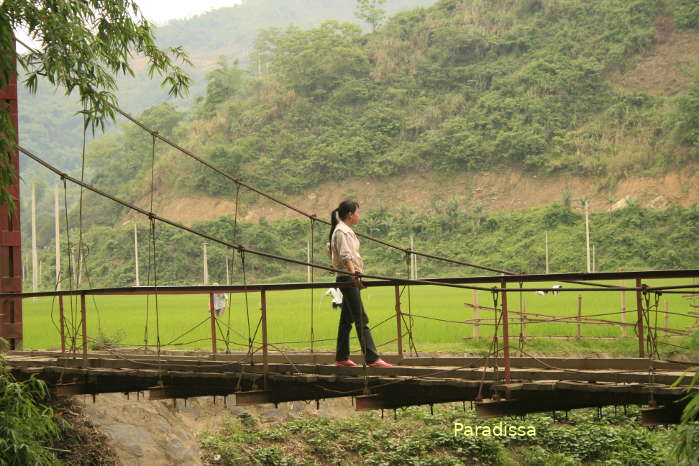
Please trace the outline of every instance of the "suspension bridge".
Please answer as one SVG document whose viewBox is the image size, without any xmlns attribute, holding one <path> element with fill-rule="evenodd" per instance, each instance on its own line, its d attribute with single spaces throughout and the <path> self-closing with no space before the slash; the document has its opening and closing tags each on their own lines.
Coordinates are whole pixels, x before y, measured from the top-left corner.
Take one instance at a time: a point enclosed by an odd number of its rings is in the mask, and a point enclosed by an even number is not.
<svg viewBox="0 0 699 466">
<path fill-rule="evenodd" d="M 395 345 L 395 352 L 383 354 L 396 367 L 336 367 L 330 354 L 314 351 L 313 316 L 308 343 L 310 352 L 292 351 L 269 339 L 268 294 L 286 290 L 322 289 L 347 285 L 315 281 L 313 274 L 309 283 L 261 284 L 247 283 L 244 258 L 252 256 L 308 267 L 313 271 L 338 272 L 331 267 L 316 262 L 312 253 L 306 261 L 267 252 L 239 244 L 235 232 L 231 241 L 163 217 L 152 210 L 156 179 L 151 169 L 150 208 L 142 208 L 84 181 L 84 167 L 79 179 L 64 172 L 20 144 L 12 158 L 17 171 L 19 152 L 58 176 L 65 188 L 69 182 L 81 188 L 80 213 L 83 205 L 82 193 L 88 190 L 145 217 L 150 224 L 150 241 L 154 245 L 160 223 L 220 245 L 240 256 L 243 284 L 218 286 L 159 286 L 156 248 L 152 247 L 153 274 L 150 287 L 75 288 L 70 258 L 66 278 L 60 282 L 66 289 L 27 293 L 21 291 L 19 208 L 19 185 L 9 189 L 17 203 L 12 216 L 5 205 L 0 213 L 0 320 L 0 334 L 11 343 L 6 363 L 18 378 L 40 377 L 60 396 L 117 392 L 147 394 L 152 399 L 234 395 L 236 405 L 352 397 L 358 410 L 383 409 L 448 402 L 473 402 L 480 417 L 515 415 L 590 407 L 644 405 L 642 422 L 648 425 L 678 422 L 689 388 L 688 379 L 693 363 L 664 357 L 663 347 L 678 348 L 671 338 L 690 335 L 691 329 L 659 325 L 659 317 L 673 314 L 659 309 L 659 296 L 673 294 L 696 295 L 698 270 L 648 271 L 545 274 L 523 274 L 413 250 L 365 234 L 360 237 L 403 253 L 409 265 L 415 255 L 496 275 L 410 279 L 362 273 L 368 288 L 391 287 L 395 296 L 394 315 L 377 325 L 393 323 L 396 336 L 383 345 Z M 578 333 L 582 324 L 620 326 L 633 330 L 638 346 L 637 358 L 556 358 L 535 356 L 526 351 L 526 326 L 547 322 L 577 325 Z M 88 335 L 88 321 L 94 313 L 87 305 L 88 296 L 153 295 L 156 320 L 156 342 L 103 351 L 88 350 L 96 335 Z M 612 312 L 561 317 L 515 310 L 511 298 L 526 293 L 551 291 L 549 282 L 559 282 L 556 293 L 632 293 L 636 298 L 632 322 L 611 321 Z M 195 326 L 210 325 L 210 352 L 173 351 L 191 329 L 172 341 L 162 342 L 158 296 L 176 294 L 208 294 L 211 314 Z M 456 325 L 491 326 L 490 348 L 481 355 L 469 357 L 418 356 L 413 335 L 417 320 L 425 318 Z M 482 310 L 493 313 L 493 317 L 450 321 L 437 315 L 424 316 L 404 306 L 404 290 L 429 286 L 491 293 L 494 303 Z M 59 306 L 60 351 L 22 351 L 22 299 L 51 296 Z M 244 188 L 292 210 L 308 220 L 311 245 L 316 225 L 328 223 L 259 189 L 226 172 L 151 129 L 119 108 L 114 110 L 152 136 L 151 166 L 155 165 L 155 145 L 162 142 L 229 180 L 235 187 L 234 233 L 237 229 L 239 192 Z M 249 333 L 244 335 L 215 315 L 214 293 L 243 293 Z M 16 126 L 16 82 L 0 95 L 8 104 Z M 679 285 L 649 286 L 647 281 L 662 279 L 687 280 Z M 250 306 L 260 311 L 258 322 L 250 321 Z M 464 311 L 482 308 L 474 303 L 464 303 Z M 634 286 L 618 286 L 619 280 L 632 280 Z M 81 221 L 77 249 L 83 249 Z M 674 314 L 697 318 L 692 312 Z"/>
</svg>

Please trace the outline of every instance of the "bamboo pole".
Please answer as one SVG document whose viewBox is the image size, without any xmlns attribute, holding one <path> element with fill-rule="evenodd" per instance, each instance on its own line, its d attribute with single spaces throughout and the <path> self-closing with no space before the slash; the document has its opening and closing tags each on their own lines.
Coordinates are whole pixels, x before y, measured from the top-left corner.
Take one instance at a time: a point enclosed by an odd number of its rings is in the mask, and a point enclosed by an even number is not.
<svg viewBox="0 0 699 466">
<path fill-rule="evenodd" d="M 211 346 L 212 356 L 214 359 L 217 352 L 216 324 L 215 304 L 214 299 L 214 293 L 210 293 L 209 296 L 210 318 L 211 332 Z"/>
<path fill-rule="evenodd" d="M 60 224 L 59 203 L 58 186 L 55 184 L 54 191 L 54 199 L 55 229 L 55 270 L 56 290 L 61 291 L 61 256 L 60 247 L 61 249 L 60 240 Z"/>
<path fill-rule="evenodd" d="M 621 293 L 621 322 L 625 325 L 627 321 L 626 318 L 626 296 L 624 290 Z M 622 332 L 622 337 L 628 337 L 628 331 L 626 325 L 621 326 Z M 620 286 L 623 287 L 625 286 L 625 280 L 620 280 Z"/>
<path fill-rule="evenodd" d="M 576 339 L 579 340 L 581 339 L 581 326 L 582 304 L 582 295 L 578 295 L 577 315 L 576 332 Z"/>
<path fill-rule="evenodd" d="M 502 294 L 502 304 L 503 326 L 503 347 L 504 371 L 505 383 L 511 383 L 510 356 L 509 358 L 509 331 L 508 312 L 507 291 L 505 290 L 507 286 L 507 282 L 503 279 L 501 282 Z"/>
<path fill-rule="evenodd" d="M 398 355 L 401 361 L 403 358 L 403 353 L 402 330 L 402 326 L 401 322 L 402 320 L 401 311 L 400 290 L 398 285 L 395 285 L 394 289 L 395 299 L 395 311 L 396 315 L 397 335 L 397 349 Z"/>
<path fill-rule="evenodd" d="M 478 290 L 472 290 L 473 308 L 473 315 L 474 323 L 472 328 L 473 338 L 477 340 L 480 338 L 480 321 L 479 317 L 480 311 L 478 300 Z"/>
<path fill-rule="evenodd" d="M 261 289 L 260 296 L 261 316 L 263 355 L 263 379 L 264 389 L 268 389 L 268 382 L 267 382 L 269 370 L 268 351 L 268 334 L 267 311 L 266 291 Z"/>
<path fill-rule="evenodd" d="M 637 308 L 637 328 L 639 351 L 639 358 L 645 358 L 644 339 L 644 335 L 643 312 L 644 312 L 642 300 L 642 293 L 640 289 L 642 286 L 642 279 L 636 279 L 636 288 L 639 288 L 636 292 Z"/>
</svg>

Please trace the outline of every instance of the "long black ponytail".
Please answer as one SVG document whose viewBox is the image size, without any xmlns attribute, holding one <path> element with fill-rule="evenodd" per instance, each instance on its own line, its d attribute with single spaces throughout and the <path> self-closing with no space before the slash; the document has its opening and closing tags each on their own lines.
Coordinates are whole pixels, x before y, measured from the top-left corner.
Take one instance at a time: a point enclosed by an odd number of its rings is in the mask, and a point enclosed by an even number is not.
<svg viewBox="0 0 699 466">
<path fill-rule="evenodd" d="M 331 241 L 333 233 L 340 219 L 341 220 L 345 220 L 349 213 L 354 213 L 359 206 L 359 203 L 355 201 L 350 199 L 346 199 L 341 202 L 338 207 L 331 212 L 331 227 L 329 235 L 329 242 Z"/>
</svg>

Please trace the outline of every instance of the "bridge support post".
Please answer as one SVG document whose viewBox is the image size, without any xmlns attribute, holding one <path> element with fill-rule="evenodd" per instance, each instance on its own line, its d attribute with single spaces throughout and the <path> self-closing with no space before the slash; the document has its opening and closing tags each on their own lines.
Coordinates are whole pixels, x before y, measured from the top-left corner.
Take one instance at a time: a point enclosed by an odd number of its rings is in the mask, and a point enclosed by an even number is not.
<svg viewBox="0 0 699 466">
<path fill-rule="evenodd" d="M 63 296 L 58 295 L 59 309 L 59 323 L 61 350 L 62 353 L 65 353 L 65 320 L 64 311 Z"/>
<path fill-rule="evenodd" d="M 400 293 L 399 286 L 395 284 L 395 310 L 396 314 L 397 336 L 397 349 L 398 355 L 401 361 L 403 360 L 403 354 L 402 331 L 402 325 L 401 323 L 402 319 L 401 310 Z"/>
<path fill-rule="evenodd" d="M 636 279 L 636 284 L 637 292 L 636 290 L 637 312 L 637 330 L 639 350 L 639 357 L 644 359 L 645 355 L 644 346 L 644 341 L 643 306 L 642 293 L 641 291 L 642 283 L 641 279 Z"/>
<path fill-rule="evenodd" d="M 87 332 L 86 311 L 85 294 L 81 292 L 80 297 L 81 319 L 82 341 L 82 364 L 83 368 L 87 368 L 88 364 L 87 358 L 88 348 Z"/>
<path fill-rule="evenodd" d="M 211 349 L 214 359 L 217 352 L 216 327 L 216 317 L 214 303 L 214 294 L 210 292 L 209 297 L 210 316 L 211 328 L 211 341 L 212 349 Z"/>
<path fill-rule="evenodd" d="M 472 328 L 472 335 L 474 340 L 480 340 L 480 317 L 479 319 L 480 310 L 478 300 L 478 291 L 473 289 L 472 293 L 473 307 L 473 320 L 474 322 Z"/>
<path fill-rule="evenodd" d="M 260 293 L 261 305 L 261 321 L 262 343 L 263 369 L 263 379 L 264 389 L 267 390 L 268 388 L 267 382 L 269 369 L 268 364 L 268 337 L 266 296 L 266 291 L 262 289 Z"/>
<path fill-rule="evenodd" d="M 626 296 L 624 290 L 621 293 L 621 323 L 626 324 L 626 311 L 627 313 L 626 304 Z M 622 337 L 628 337 L 627 329 L 626 325 L 621 325 Z M 620 283 L 620 287 L 625 287 L 626 285 L 625 281 L 621 279 Z"/>
<path fill-rule="evenodd" d="M 507 294 L 506 289 L 507 283 L 505 280 L 501 280 L 502 294 L 502 301 L 503 335 L 503 347 L 504 367 L 505 383 L 511 383 L 510 359 L 509 356 L 509 324 L 508 313 Z"/>
<path fill-rule="evenodd" d="M 10 163 L 9 168 L 14 171 L 13 183 L 7 187 L 14 209 L 4 204 L 0 205 L 0 293 L 22 293 L 21 229 L 20 216 L 19 154 L 17 150 L 13 149 L 10 154 L 2 154 L 2 157 L 7 157 Z M 22 349 L 23 334 L 22 323 L 22 300 L 14 297 L 0 298 L 0 336 L 8 340 L 11 349 L 16 350 Z M 14 72 L 9 77 L 8 85 L 0 90 L 0 111 L 7 114 L 14 128 L 16 142 L 19 134 L 18 119 L 17 78 Z M 14 39 L 11 39 L 10 45 L 14 51 Z"/>
<path fill-rule="evenodd" d="M 578 295 L 577 315 L 576 324 L 576 340 L 580 340 L 581 338 L 581 325 L 582 303 L 582 295 Z"/>
</svg>

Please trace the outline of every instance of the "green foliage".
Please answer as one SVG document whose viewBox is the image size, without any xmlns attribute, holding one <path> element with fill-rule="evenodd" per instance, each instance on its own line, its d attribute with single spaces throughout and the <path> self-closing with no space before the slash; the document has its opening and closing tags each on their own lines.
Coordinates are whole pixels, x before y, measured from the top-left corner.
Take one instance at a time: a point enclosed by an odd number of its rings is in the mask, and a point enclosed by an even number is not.
<svg viewBox="0 0 699 466">
<path fill-rule="evenodd" d="M 669 3 L 674 6 L 673 11 L 677 25 L 684 28 L 690 28 L 699 29 L 699 4 L 693 0 L 676 0 Z"/>
<path fill-rule="evenodd" d="M 694 368 L 695 372 L 690 382 L 687 386 L 687 393 L 685 400 L 687 403 L 683 411 L 681 421 L 681 425 L 677 430 L 674 437 L 675 443 L 673 451 L 674 456 L 681 465 L 694 465 L 699 464 L 699 396 L 696 392 L 692 393 L 699 380 L 699 368 Z M 695 332 L 690 346 L 694 349 L 699 348 L 699 332 Z M 677 386 L 683 377 L 674 384 Z"/>
<path fill-rule="evenodd" d="M 270 28 L 259 32 L 250 56 L 249 73 L 222 60 L 208 75 L 208 94 L 197 102 L 190 120 L 181 124 L 177 142 L 229 169 L 230 173 L 268 191 L 295 193 L 346 173 L 361 177 L 382 177 L 422 167 L 436 171 L 493 168 L 512 165 L 544 174 L 565 171 L 597 176 L 608 185 L 634 172 L 670 169 L 697 156 L 685 148 L 696 143 L 695 90 L 674 97 L 625 91 L 609 78 L 627 71 L 655 47 L 657 15 L 662 13 L 657 0 L 535 1 L 499 0 L 491 4 L 470 0 L 453 0 L 396 14 L 374 33 L 364 34 L 358 26 L 330 21 L 312 29 Z M 176 186 L 186 192 L 230 192 L 219 178 L 197 164 L 181 163 L 177 154 L 166 154 L 162 165 L 176 166 Z M 148 176 L 125 173 L 120 180 L 126 191 L 147 195 L 142 182 Z M 365 6 L 378 9 L 378 3 L 367 2 Z"/>
<path fill-rule="evenodd" d="M 387 0 L 356 0 L 357 5 L 355 15 L 357 18 L 364 21 L 372 27 L 372 31 L 376 31 L 383 20 L 386 11 L 380 8 Z"/>
<path fill-rule="evenodd" d="M 42 406 L 41 402 L 48 397 L 48 390 L 44 382 L 33 376 L 27 380 L 22 382 L 17 381 L 5 368 L 5 360 L 0 355 L 0 465 L 25 466 L 55 465 L 60 463 L 56 457 L 50 451 L 43 447 L 47 442 L 58 437 L 59 429 L 53 418 L 53 411 L 49 408 Z"/>
<path fill-rule="evenodd" d="M 108 334 L 100 328 L 97 336 L 94 340 L 90 342 L 90 349 L 95 350 L 114 349 L 121 343 L 125 336 L 125 332 L 121 329 L 112 334 Z"/>
<path fill-rule="evenodd" d="M 242 93 L 244 71 L 239 68 L 237 59 L 232 66 L 229 66 L 226 57 L 221 57 L 218 62 L 218 67 L 206 74 L 207 88 L 203 106 L 205 111 L 211 112 L 217 105 Z"/>
<path fill-rule="evenodd" d="M 180 47 L 171 47 L 166 50 L 159 49 L 155 44 L 151 25 L 143 18 L 134 0 L 119 1 L 107 0 L 34 2 L 27 0 L 0 3 L 0 89 L 4 88 L 15 71 L 15 57 L 24 74 L 24 85 L 32 92 L 36 92 L 40 77 L 69 94 L 75 93 L 79 96 L 85 127 L 104 127 L 105 122 L 114 118 L 116 81 L 114 75 L 134 75 L 130 61 L 131 52 L 145 57 L 149 78 L 157 73 L 163 77 L 162 86 L 169 86 L 171 95 L 178 96 L 187 93 L 189 78 L 177 62 L 189 63 L 187 55 Z M 12 172 L 8 158 L 16 137 L 6 110 L 0 116 L 0 204 L 11 203 L 6 187 L 12 182 Z M 29 49 L 26 54 L 16 54 L 12 36 L 14 30 L 24 32 L 42 45 L 37 49 Z"/>
<path fill-rule="evenodd" d="M 675 125 L 675 133 L 679 141 L 692 147 L 692 151 L 695 156 L 699 156 L 699 76 L 687 94 L 678 98 Z"/>
<path fill-rule="evenodd" d="M 360 46 L 361 30 L 357 25 L 329 21 L 322 24 L 319 28 L 303 31 L 292 27 L 286 31 L 270 30 L 260 32 L 256 44 L 256 52 L 272 58 L 270 69 L 276 74 L 285 79 L 289 86 L 299 94 L 317 100 L 323 100 L 346 79 L 365 77 L 370 68 L 365 50 Z"/>
<path fill-rule="evenodd" d="M 591 464 L 628 465 L 647 465 L 666 464 L 668 459 L 660 446 L 666 436 L 663 431 L 651 433 L 638 425 L 638 412 L 628 416 L 612 414 L 611 408 L 599 419 L 589 410 L 576 411 L 564 419 L 553 420 L 547 415 L 530 415 L 525 418 L 476 419 L 473 411 L 462 410 L 460 404 L 435 406 L 433 416 L 423 406 L 398 409 L 395 420 L 381 417 L 376 413 L 367 413 L 336 420 L 319 417 L 307 417 L 268 427 L 246 427 L 233 417 L 220 432 L 203 434 L 203 443 L 206 458 L 217 457 L 223 465 L 248 461 L 253 464 L 305 464 L 316 461 L 331 464 L 343 464 L 349 462 L 376 465 L 439 465 L 474 464 L 547 466 Z M 473 427 L 488 427 L 492 430 L 501 423 L 535 428 L 535 435 L 517 437 L 455 434 L 455 422 Z"/>
<path fill-rule="evenodd" d="M 471 207 L 452 199 L 435 201 L 432 209 L 416 211 L 404 207 L 395 212 L 385 207 L 365 210 L 357 230 L 408 247 L 411 233 L 415 236 L 417 250 L 508 270 L 536 273 L 544 271 L 544 234 L 548 231 L 550 254 L 550 269 L 554 272 L 569 272 L 585 270 L 584 217 L 569 205 L 555 204 L 527 211 L 485 213 L 477 206 Z M 653 211 L 633 204 L 626 208 L 610 212 L 590 214 L 592 242 L 596 245 L 596 269 L 610 271 L 636 269 L 689 269 L 699 263 L 699 211 L 697 207 L 673 207 L 665 211 Z M 215 237 L 259 251 L 305 260 L 309 228 L 307 220 L 261 220 L 257 223 L 239 221 L 236 228 L 230 215 L 217 220 L 202 222 L 193 227 Z M 86 262 L 95 285 L 115 286 L 129 284 L 133 279 L 133 227 L 129 225 L 115 229 L 104 227 L 94 228 L 85 234 L 85 241 L 90 252 Z M 200 240 L 190 234 L 158 223 L 155 233 L 159 284 L 199 283 L 201 271 L 190 264 L 200 264 L 201 250 Z M 247 277 L 249 281 L 305 280 L 305 268 L 247 254 Z M 370 273 L 395 276 L 406 271 L 402 252 L 362 240 L 362 254 L 370 265 Z M 225 276 L 224 256 L 232 259 L 231 275 L 240 278 L 242 271 L 239 256 L 217 244 L 210 244 L 209 271 L 212 276 Z M 420 276 L 454 275 L 476 272 L 435 261 L 420 261 Z M 315 259 L 323 264 L 327 229 L 316 224 L 314 239 Z M 141 256 L 145 258 L 150 246 L 150 230 L 144 225 L 138 228 Z M 52 263 L 53 246 L 41 253 L 47 263 Z M 141 277 L 148 276 L 142 259 Z"/>
</svg>

